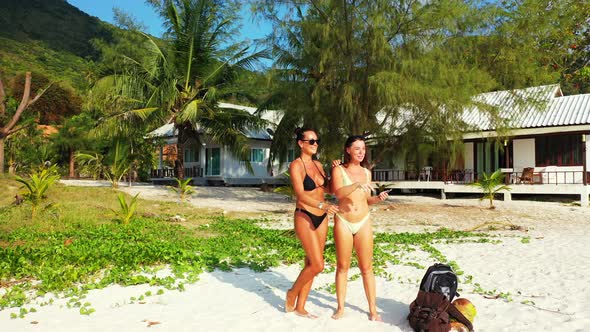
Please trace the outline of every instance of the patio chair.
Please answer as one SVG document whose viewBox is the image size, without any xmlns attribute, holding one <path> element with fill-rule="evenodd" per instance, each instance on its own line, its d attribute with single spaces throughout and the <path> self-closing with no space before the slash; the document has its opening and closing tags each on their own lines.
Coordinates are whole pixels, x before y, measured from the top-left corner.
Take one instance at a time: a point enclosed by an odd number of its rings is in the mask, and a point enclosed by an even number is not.
<svg viewBox="0 0 590 332">
<path fill-rule="evenodd" d="M 518 183 L 524 183 L 533 184 L 533 176 L 534 168 L 532 167 L 525 167 L 523 170 L 522 175 L 518 177 Z"/>
<path fill-rule="evenodd" d="M 424 166 L 419 174 L 418 181 L 419 181 L 422 179 L 429 181 L 431 180 L 431 175 L 433 168 L 434 167 L 429 166 Z"/>
</svg>

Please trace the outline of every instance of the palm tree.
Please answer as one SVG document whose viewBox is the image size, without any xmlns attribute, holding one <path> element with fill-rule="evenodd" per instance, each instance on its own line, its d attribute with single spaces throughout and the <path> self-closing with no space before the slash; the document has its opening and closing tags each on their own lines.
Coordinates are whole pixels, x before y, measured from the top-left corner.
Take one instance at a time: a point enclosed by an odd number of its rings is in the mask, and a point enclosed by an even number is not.
<svg viewBox="0 0 590 332">
<path fill-rule="evenodd" d="M 495 172 L 490 175 L 484 172 L 482 179 L 479 180 L 471 185 L 481 188 L 484 194 L 484 196 L 480 199 L 489 199 L 490 209 L 494 209 L 493 201 L 496 193 L 502 190 L 512 190 L 508 185 L 503 185 L 504 181 L 504 174 L 502 174 L 500 170 L 496 170 Z"/>
<path fill-rule="evenodd" d="M 16 175 L 16 181 L 20 182 L 26 190 L 23 196 L 25 200 L 30 201 L 32 208 L 31 218 L 35 220 L 36 213 L 38 207 L 46 197 L 47 190 L 57 181 L 58 181 L 60 177 L 57 173 L 56 165 L 53 165 L 48 168 L 41 168 L 30 173 L 30 177 L 29 181 Z"/>
<path fill-rule="evenodd" d="M 215 0 L 166 0 L 152 2 L 163 18 L 167 29 L 163 44 L 144 34 L 146 55 L 139 58 L 126 57 L 122 70 L 99 80 L 95 87 L 96 99 L 103 103 L 117 104 L 123 111 L 113 114 L 105 124 L 119 126 L 122 130 L 135 127 L 137 123 L 148 123 L 156 127 L 165 122 L 174 123 L 177 134 L 177 151 L 182 152 L 187 139 L 191 136 L 199 139 L 199 135 L 207 135 L 216 142 L 229 148 L 230 152 L 245 163 L 248 170 L 253 171 L 249 161 L 249 147 L 243 132 L 244 128 L 259 129 L 264 124 L 263 120 L 244 111 L 220 109 L 217 101 L 237 92 L 231 90 L 231 84 L 237 77 L 240 70 L 251 69 L 257 60 L 268 55 L 265 50 L 249 53 L 249 46 L 235 45 L 224 48 L 220 45 L 230 36 L 233 16 L 227 13 L 233 8 L 231 2 Z M 183 153 L 178 153 L 177 175 L 180 180 L 184 178 Z"/>
</svg>

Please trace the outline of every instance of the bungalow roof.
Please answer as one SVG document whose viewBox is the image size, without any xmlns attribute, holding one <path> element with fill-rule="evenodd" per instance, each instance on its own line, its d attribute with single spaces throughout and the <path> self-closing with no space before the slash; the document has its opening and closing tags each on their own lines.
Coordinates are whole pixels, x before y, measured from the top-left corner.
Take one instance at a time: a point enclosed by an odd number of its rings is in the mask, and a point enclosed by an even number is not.
<svg viewBox="0 0 590 332">
<path fill-rule="evenodd" d="M 512 129 L 565 126 L 590 124 L 590 94 L 563 96 L 559 84 L 555 84 L 516 90 L 500 91 L 485 93 L 474 96 L 475 106 L 467 108 L 463 115 L 463 120 L 477 131 L 486 131 L 495 130 L 496 128 L 489 113 L 483 112 L 482 108 L 487 104 L 496 107 L 498 111 L 497 115 Z"/>
<path fill-rule="evenodd" d="M 172 138 L 177 136 L 177 131 L 174 127 L 174 123 L 168 123 L 154 130 L 147 135 L 149 137 Z M 248 128 L 244 128 L 242 131 L 246 137 L 253 139 L 264 140 L 271 140 L 272 137 L 268 129 L 264 130 L 255 130 Z M 279 112 L 270 110 L 262 113 L 261 118 L 269 122 L 271 126 L 275 127 L 280 119 L 280 115 Z M 254 115 L 257 108 L 227 103 L 220 103 L 217 105 L 221 108 L 242 110 Z M 202 129 L 197 128 L 197 132 L 202 133 Z"/>
</svg>

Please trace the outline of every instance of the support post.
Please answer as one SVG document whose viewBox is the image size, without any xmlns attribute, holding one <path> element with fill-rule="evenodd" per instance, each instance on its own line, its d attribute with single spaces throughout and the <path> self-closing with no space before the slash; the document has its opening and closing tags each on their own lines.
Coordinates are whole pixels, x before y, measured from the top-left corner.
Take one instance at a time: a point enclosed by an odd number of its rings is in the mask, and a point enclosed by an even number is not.
<svg viewBox="0 0 590 332">
<path fill-rule="evenodd" d="M 585 187 L 587 184 L 588 179 L 587 178 L 587 159 L 586 138 L 586 134 L 582 134 L 582 151 L 583 171 L 583 183 Z"/>
<path fill-rule="evenodd" d="M 441 189 L 441 200 L 446 200 L 446 194 L 444 189 Z"/>
<path fill-rule="evenodd" d="M 584 186 L 582 189 L 580 196 L 581 196 L 580 201 L 580 206 L 583 207 L 588 207 L 589 205 L 589 194 L 587 190 L 585 189 L 588 187 Z"/>
<path fill-rule="evenodd" d="M 504 141 L 504 148 L 505 164 L 505 168 L 510 168 L 509 161 L 510 157 L 509 152 L 508 141 L 506 138 Z M 511 173 L 510 173 L 505 176 L 505 184 L 508 185 L 510 179 Z M 506 200 L 506 194 L 504 197 L 505 197 Z"/>
<path fill-rule="evenodd" d="M 507 190 L 506 191 L 505 190 L 503 194 L 504 196 L 504 201 L 507 202 L 512 201 L 511 192 Z"/>
</svg>

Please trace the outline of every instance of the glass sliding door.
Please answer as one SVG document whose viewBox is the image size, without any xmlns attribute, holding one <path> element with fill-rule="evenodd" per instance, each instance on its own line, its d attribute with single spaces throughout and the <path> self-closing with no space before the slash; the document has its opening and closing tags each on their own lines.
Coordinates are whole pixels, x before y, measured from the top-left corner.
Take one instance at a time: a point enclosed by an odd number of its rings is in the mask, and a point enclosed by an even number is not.
<svg viewBox="0 0 590 332">
<path fill-rule="evenodd" d="M 484 162 L 485 158 L 484 149 L 484 142 L 475 142 L 476 165 L 475 169 L 476 167 L 477 178 L 480 178 L 483 171 L 484 171 L 485 167 L 485 163 Z"/>
<path fill-rule="evenodd" d="M 220 175 L 221 158 L 220 157 L 220 148 L 207 148 L 206 151 L 206 175 L 209 176 L 216 176 Z"/>
<path fill-rule="evenodd" d="M 475 142 L 475 149 L 476 159 L 475 157 L 476 166 L 475 168 L 479 179 L 482 177 L 483 172 L 489 174 L 504 166 L 505 165 L 500 165 L 500 162 L 503 158 L 503 151 L 499 144 L 495 142 L 489 142 L 487 141 L 483 142 Z"/>
</svg>

